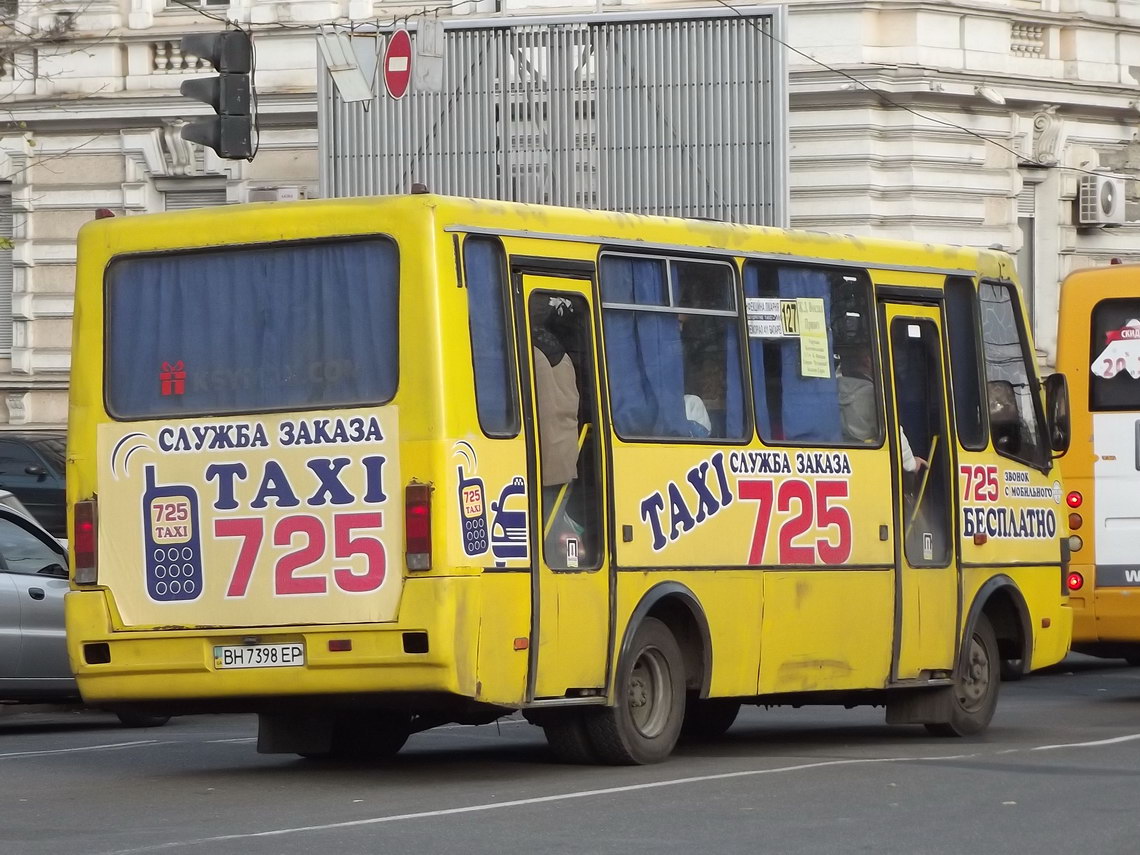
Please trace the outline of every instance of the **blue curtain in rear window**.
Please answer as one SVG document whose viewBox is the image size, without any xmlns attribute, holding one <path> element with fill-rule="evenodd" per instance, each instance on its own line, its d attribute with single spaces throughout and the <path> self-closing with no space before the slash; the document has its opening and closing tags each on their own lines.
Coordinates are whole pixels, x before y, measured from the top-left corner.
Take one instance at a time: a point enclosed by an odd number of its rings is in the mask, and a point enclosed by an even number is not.
<svg viewBox="0 0 1140 855">
<path fill-rule="evenodd" d="M 395 394 L 398 374 L 398 251 L 392 240 L 282 245 L 119 259 L 108 270 L 106 317 L 107 401 L 111 414 L 121 419 L 317 408 L 387 403 Z"/>
<path fill-rule="evenodd" d="M 463 248 L 465 273 L 469 303 L 469 320 L 478 417 L 485 433 L 491 436 L 515 436 L 519 428 L 517 398 L 509 348 L 513 345 L 514 335 L 508 335 L 506 303 L 505 261 L 502 248 L 497 241 L 478 238 L 467 238 Z"/>
<path fill-rule="evenodd" d="M 674 314 L 605 308 L 605 349 L 614 426 L 622 437 L 689 436 L 690 430 L 684 407 L 684 367 L 678 315 Z M 603 256 L 600 271 L 603 302 L 653 306 L 667 306 L 665 264 L 661 260 Z"/>
</svg>

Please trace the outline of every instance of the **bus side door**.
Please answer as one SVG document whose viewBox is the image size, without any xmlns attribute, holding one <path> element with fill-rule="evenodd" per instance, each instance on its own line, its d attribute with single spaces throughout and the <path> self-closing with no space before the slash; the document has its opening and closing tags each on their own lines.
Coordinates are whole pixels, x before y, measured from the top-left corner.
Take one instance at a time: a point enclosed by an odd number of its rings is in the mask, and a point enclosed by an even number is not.
<svg viewBox="0 0 1140 855">
<path fill-rule="evenodd" d="M 611 592 L 604 501 L 607 468 L 602 449 L 592 279 L 592 264 L 581 278 L 515 270 L 516 316 L 527 327 L 518 331 L 528 458 L 532 518 L 541 524 L 533 526 L 532 630 L 530 644 L 529 699 L 603 696 L 611 631 Z"/>
<path fill-rule="evenodd" d="M 941 315 L 936 306 L 881 302 L 884 353 L 889 383 L 890 438 L 895 465 L 896 563 L 897 569 L 893 680 L 908 680 L 931 676 L 930 672 L 949 671 L 954 665 L 959 611 L 959 582 L 954 531 L 953 437 L 948 426 Z"/>
</svg>

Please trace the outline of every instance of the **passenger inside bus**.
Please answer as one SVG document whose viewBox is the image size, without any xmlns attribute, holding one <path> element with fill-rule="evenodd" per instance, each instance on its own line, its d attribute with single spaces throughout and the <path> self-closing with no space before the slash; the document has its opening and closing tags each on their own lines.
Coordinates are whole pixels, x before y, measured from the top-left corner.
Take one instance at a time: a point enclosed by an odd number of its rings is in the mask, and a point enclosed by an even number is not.
<svg viewBox="0 0 1140 855">
<path fill-rule="evenodd" d="M 840 419 L 844 437 L 849 440 L 867 443 L 875 442 L 878 437 L 878 409 L 876 397 L 870 348 L 864 344 L 838 348 L 840 360 L 837 379 L 840 409 Z"/>
<path fill-rule="evenodd" d="M 531 325 L 539 448 L 541 457 L 544 525 L 554 510 L 564 485 L 569 485 L 577 476 L 579 395 L 576 371 L 563 343 L 548 327 L 548 320 L 556 308 L 548 304 L 532 313 Z"/>
</svg>

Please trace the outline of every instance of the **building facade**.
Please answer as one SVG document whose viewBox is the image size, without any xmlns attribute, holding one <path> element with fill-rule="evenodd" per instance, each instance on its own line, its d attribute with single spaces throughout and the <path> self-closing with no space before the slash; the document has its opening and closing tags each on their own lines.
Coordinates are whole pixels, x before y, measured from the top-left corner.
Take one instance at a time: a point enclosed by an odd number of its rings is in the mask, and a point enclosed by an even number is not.
<svg viewBox="0 0 1140 855">
<path fill-rule="evenodd" d="M 1055 354 L 1057 285 L 1070 268 L 1140 258 L 1140 0 L 790 0 L 788 17 L 790 226 L 1004 248 L 1015 254 L 1029 296 L 1041 361 L 1050 365 Z M 348 0 L 85 0 L 8 2 L 7 25 L 0 34 L 0 211 L 0 366 L 0 427 L 59 426 L 66 418 L 76 231 L 102 207 L 123 216 L 202 205 L 303 198 L 317 193 L 316 27 L 323 23 L 383 23 L 430 8 L 442 15 L 475 17 L 707 7 L 716 3 L 649 0 L 457 0 L 418 4 Z M 179 49 L 183 34 L 218 29 L 227 17 L 255 31 L 260 147 L 253 161 L 226 161 L 180 139 L 180 124 L 205 109 L 178 94 L 181 80 L 212 71 Z M 1089 194 L 1107 181 L 1124 199 L 1106 212 L 1089 208 Z"/>
</svg>

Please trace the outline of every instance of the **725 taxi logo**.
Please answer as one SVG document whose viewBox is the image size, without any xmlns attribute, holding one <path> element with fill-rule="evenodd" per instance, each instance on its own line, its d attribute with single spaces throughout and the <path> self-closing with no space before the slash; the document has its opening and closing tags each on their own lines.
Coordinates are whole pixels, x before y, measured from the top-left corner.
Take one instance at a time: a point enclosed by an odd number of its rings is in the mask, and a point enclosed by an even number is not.
<svg viewBox="0 0 1140 855">
<path fill-rule="evenodd" d="M 852 519 L 845 505 L 849 495 L 850 458 L 845 452 L 829 453 L 770 451 L 732 451 L 727 457 L 720 451 L 690 469 L 682 482 L 669 482 L 663 491 L 654 492 L 640 503 L 641 518 L 650 528 L 654 553 L 695 530 L 737 500 L 756 503 L 756 514 L 747 563 L 756 566 L 773 560 L 780 564 L 842 564 L 850 558 L 853 547 Z M 767 544 L 773 525 L 777 531 L 775 556 L 767 555 Z M 757 474 L 812 476 L 775 478 L 752 477 Z M 736 494 L 730 489 L 728 473 L 736 476 Z"/>
<path fill-rule="evenodd" d="M 277 460 L 213 461 L 205 466 L 200 484 L 207 485 L 205 503 L 213 513 L 211 536 L 217 541 L 232 539 L 241 541 L 224 595 L 228 599 L 247 597 L 264 553 L 268 553 L 272 568 L 269 583 L 272 596 L 323 595 L 334 589 L 353 595 L 378 591 L 387 577 L 387 548 L 379 535 L 384 527 L 383 505 L 389 500 L 386 488 L 387 458 L 376 453 L 353 457 L 337 454 L 295 458 L 295 466 L 285 466 Z M 205 585 L 202 555 L 199 490 L 187 484 L 160 484 L 155 464 L 146 465 L 142 506 L 147 594 L 152 601 L 163 603 L 193 601 L 202 596 Z M 203 425 L 159 429 L 157 444 L 162 453 L 175 455 L 224 448 L 248 449 L 321 445 L 352 445 L 384 441 L 378 418 L 283 420 L 273 436 L 272 427 L 261 423 Z M 266 509 L 295 510 L 273 519 L 266 519 Z M 328 521 L 312 511 L 327 506 L 335 509 Z M 313 567 L 327 567 L 341 563 L 323 573 L 312 573 Z"/>
</svg>

